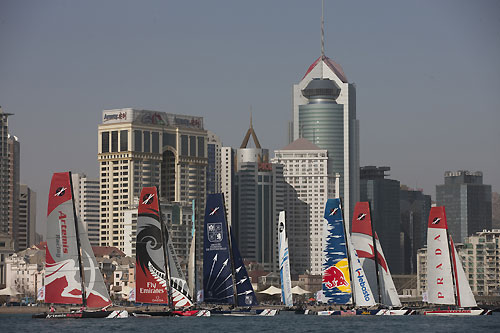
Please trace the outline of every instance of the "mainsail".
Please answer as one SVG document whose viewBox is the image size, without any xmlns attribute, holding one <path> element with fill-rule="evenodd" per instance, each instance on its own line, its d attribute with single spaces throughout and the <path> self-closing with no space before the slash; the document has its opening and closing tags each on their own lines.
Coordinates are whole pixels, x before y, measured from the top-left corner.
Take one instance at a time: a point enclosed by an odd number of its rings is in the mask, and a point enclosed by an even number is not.
<svg viewBox="0 0 500 333">
<path fill-rule="evenodd" d="M 400 307 L 401 303 L 392 279 L 391 274 L 383 253 L 382 248 L 377 235 L 374 231 L 371 219 L 370 207 L 368 202 L 358 202 L 355 206 L 352 222 L 352 241 L 362 266 L 366 274 L 368 282 L 371 288 L 375 293 L 375 300 L 383 305 Z M 377 254 L 375 257 L 375 251 Z"/>
<path fill-rule="evenodd" d="M 240 306 L 248 306 L 257 305 L 257 300 L 252 286 L 241 256 L 234 238 L 228 227 L 224 202 L 223 195 L 219 193 L 217 194 L 208 194 L 207 199 L 205 215 L 204 236 L 204 254 L 203 277 L 204 292 L 205 302 L 209 303 L 226 304 L 232 304 Z"/>
<path fill-rule="evenodd" d="M 453 241 L 450 234 L 450 247 L 452 250 L 452 262 L 454 269 L 455 284 L 456 288 L 457 300 L 457 305 L 460 307 L 476 307 L 477 305 L 469 283 L 464 271 Z"/>
<path fill-rule="evenodd" d="M 82 304 L 91 307 L 104 307 L 111 304 L 109 295 L 103 281 L 102 275 L 97 264 L 86 233 L 82 223 L 76 218 L 73 195 L 73 191 L 70 172 L 53 173 L 49 192 L 47 222 L 46 274 L 45 275 L 45 303 Z"/>
<path fill-rule="evenodd" d="M 348 304 L 352 303 L 351 291 L 352 293 L 349 266 L 349 258 L 347 250 L 344 223 L 340 200 L 341 199 L 328 199 L 325 209 L 324 217 L 327 221 L 323 229 L 324 249 L 322 288 L 325 300 L 329 303 L 342 304 Z"/>
<path fill-rule="evenodd" d="M 288 245 L 288 239 L 286 235 L 286 224 L 285 211 L 281 211 L 279 215 L 278 229 L 278 233 L 279 261 L 280 269 L 281 291 L 282 289 L 281 298 L 283 304 L 289 307 L 293 306 L 293 303 L 290 270 L 289 252 Z"/>
<path fill-rule="evenodd" d="M 359 258 L 353 245 L 350 237 L 348 233 L 346 235 L 351 262 L 352 270 L 352 285 L 354 300 L 354 304 L 359 307 L 368 307 L 372 306 L 376 304 L 375 299 L 367 279 Z"/>
<path fill-rule="evenodd" d="M 436 304 L 455 304 L 454 286 L 453 284 L 452 271 L 447 230 L 447 222 L 444 207 L 431 207 L 428 224 L 427 251 L 427 258 L 428 302 Z"/>
<path fill-rule="evenodd" d="M 136 252 L 136 302 L 159 304 L 165 304 L 169 303 L 169 291 L 172 296 L 172 306 L 179 307 L 189 306 L 193 304 L 189 297 L 189 292 L 185 278 L 179 265 L 173 246 L 169 240 L 168 233 L 166 226 L 161 217 L 160 204 L 156 187 L 144 187 L 141 192 L 138 210 Z"/>
</svg>

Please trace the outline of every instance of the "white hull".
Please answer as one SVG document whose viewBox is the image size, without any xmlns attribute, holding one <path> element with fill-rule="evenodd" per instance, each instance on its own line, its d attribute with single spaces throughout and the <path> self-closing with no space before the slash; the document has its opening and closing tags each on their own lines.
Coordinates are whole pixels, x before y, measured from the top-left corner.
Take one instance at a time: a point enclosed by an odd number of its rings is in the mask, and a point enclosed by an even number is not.
<svg viewBox="0 0 500 333">
<path fill-rule="evenodd" d="M 424 315 L 431 316 L 468 316 L 487 315 L 491 315 L 491 311 L 489 310 L 478 309 L 470 310 L 460 309 L 456 309 L 458 310 L 442 310 L 426 311 L 425 310 Z"/>
</svg>

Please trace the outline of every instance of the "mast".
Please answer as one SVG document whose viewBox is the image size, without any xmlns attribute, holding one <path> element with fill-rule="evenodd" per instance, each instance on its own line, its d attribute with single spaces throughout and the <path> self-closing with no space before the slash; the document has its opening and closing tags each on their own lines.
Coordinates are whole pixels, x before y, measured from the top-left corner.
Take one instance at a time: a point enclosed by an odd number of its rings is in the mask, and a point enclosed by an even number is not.
<svg viewBox="0 0 500 333">
<path fill-rule="evenodd" d="M 375 234 L 374 222 L 372 218 L 371 220 L 371 226 L 372 238 L 374 253 L 374 257 L 376 273 L 377 285 L 377 293 L 378 299 L 380 304 L 382 304 L 381 290 L 380 285 L 380 276 L 378 260 L 378 255 L 377 244 Z M 369 201 L 368 203 L 369 207 L 370 215 L 371 217 L 371 205 Z"/>
<path fill-rule="evenodd" d="M 189 273 L 190 286 L 189 286 L 192 290 L 193 299 L 194 303 L 197 303 L 197 289 L 196 254 L 196 239 L 195 235 L 196 231 L 195 220 L 195 201 L 193 198 L 192 203 L 192 228 L 191 232 L 192 242 L 190 250 L 194 250 L 190 254 L 190 261 L 192 261 L 192 265 L 191 269 Z"/>
<path fill-rule="evenodd" d="M 81 280 L 82 300 L 82 304 L 85 308 L 87 305 L 85 283 L 84 277 L 85 278 L 81 254 L 81 245 L 79 232 L 78 225 L 78 221 L 76 213 L 74 198 L 74 191 L 71 172 L 68 172 L 70 185 L 71 194 L 72 194 L 71 198 L 74 218 L 75 227 L 75 231 L 77 244 L 77 249 L 79 268 L 80 276 Z"/>
<path fill-rule="evenodd" d="M 164 221 L 161 209 L 159 198 L 158 199 L 158 207 L 161 226 L 161 233 L 163 245 L 163 252 L 165 268 L 166 279 L 167 293 L 168 304 L 169 308 L 173 307 L 171 286 L 170 283 L 170 270 L 167 249 L 168 243 L 168 232 L 166 226 L 166 221 Z"/>
<path fill-rule="evenodd" d="M 229 255 L 232 275 L 231 279 L 233 287 L 233 293 L 234 305 L 237 306 L 238 304 L 238 300 L 237 295 L 238 297 L 237 287 L 235 279 L 236 272 L 235 272 L 232 243 L 232 239 L 231 235 L 232 231 L 227 221 L 228 221 L 227 216 L 225 216 L 225 219 L 226 227 L 228 231 L 228 239 Z M 225 194 L 221 193 L 222 199 L 222 204 L 224 205 L 225 200 L 224 199 L 224 195 Z M 226 210 L 224 206 L 224 213 L 227 215 Z"/>
<path fill-rule="evenodd" d="M 457 268 L 456 259 L 454 253 L 454 246 L 453 241 L 449 232 L 447 228 L 447 238 L 450 255 L 450 259 L 452 270 L 452 279 L 455 287 L 456 295 L 456 305 L 460 307 L 461 302 L 460 300 L 460 296 L 458 280 L 457 275 Z"/>
</svg>

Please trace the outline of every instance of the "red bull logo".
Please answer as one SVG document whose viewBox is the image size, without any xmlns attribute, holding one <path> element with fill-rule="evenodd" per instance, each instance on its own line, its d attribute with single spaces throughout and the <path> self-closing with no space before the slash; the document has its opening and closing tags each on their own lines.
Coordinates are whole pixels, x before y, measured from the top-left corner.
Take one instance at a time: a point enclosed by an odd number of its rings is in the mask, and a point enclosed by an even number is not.
<svg viewBox="0 0 500 333">
<path fill-rule="evenodd" d="M 343 286 L 348 287 L 349 283 L 346 279 L 344 274 L 339 268 L 335 266 L 331 266 L 325 270 L 323 277 L 322 282 L 328 289 L 333 289 L 331 288 Z"/>
</svg>

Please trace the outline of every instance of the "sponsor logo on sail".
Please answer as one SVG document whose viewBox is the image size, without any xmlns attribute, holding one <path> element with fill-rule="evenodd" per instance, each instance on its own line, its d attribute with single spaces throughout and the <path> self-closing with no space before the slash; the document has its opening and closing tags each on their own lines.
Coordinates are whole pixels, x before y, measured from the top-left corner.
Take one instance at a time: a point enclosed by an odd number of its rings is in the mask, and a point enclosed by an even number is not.
<svg viewBox="0 0 500 333">
<path fill-rule="evenodd" d="M 437 217 L 433 219 L 432 224 L 439 224 L 439 223 L 441 220 L 441 218 Z"/>
<path fill-rule="evenodd" d="M 370 299 L 370 295 L 367 289 L 366 285 L 367 283 L 360 267 L 355 271 L 359 274 L 357 276 L 359 284 L 360 284 L 361 290 L 363 294 L 365 301 L 369 301 Z"/>
<path fill-rule="evenodd" d="M 150 204 L 153 202 L 154 194 L 150 193 L 151 194 L 145 194 L 143 198 L 143 204 L 149 205 Z"/>
<path fill-rule="evenodd" d="M 221 242 L 223 238 L 222 229 L 222 223 L 209 223 L 207 224 L 208 234 L 208 240 L 211 242 Z"/>
<path fill-rule="evenodd" d="M 61 233 L 61 237 L 63 250 L 63 253 L 67 254 L 68 252 L 68 246 L 67 233 L 66 214 L 65 214 L 61 211 L 59 211 L 59 221 Z"/>
<path fill-rule="evenodd" d="M 283 222 L 280 222 L 279 225 L 279 231 L 280 233 L 283 232 L 284 228 L 284 226 Z"/>
<path fill-rule="evenodd" d="M 333 209 L 332 208 L 330 213 L 329 216 L 331 216 L 335 215 L 338 210 L 338 207 L 337 207 Z"/>
<path fill-rule="evenodd" d="M 349 282 L 346 279 L 344 274 L 338 267 L 334 266 L 331 266 L 325 270 L 322 282 L 329 289 L 335 288 L 336 287 L 345 286 L 345 287 L 349 286 Z"/>
<path fill-rule="evenodd" d="M 357 220 L 361 221 L 365 219 L 366 215 L 365 213 L 361 213 L 357 218 Z"/>
<path fill-rule="evenodd" d="M 208 214 L 211 216 L 215 215 L 217 211 L 218 211 L 220 207 L 216 207 Z"/>
<path fill-rule="evenodd" d="M 62 196 L 64 195 L 67 188 L 63 187 L 59 187 L 58 189 L 57 187 L 56 194 L 55 192 L 54 196 Z"/>
</svg>

